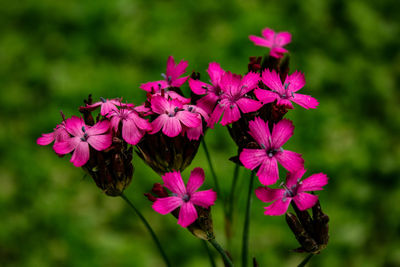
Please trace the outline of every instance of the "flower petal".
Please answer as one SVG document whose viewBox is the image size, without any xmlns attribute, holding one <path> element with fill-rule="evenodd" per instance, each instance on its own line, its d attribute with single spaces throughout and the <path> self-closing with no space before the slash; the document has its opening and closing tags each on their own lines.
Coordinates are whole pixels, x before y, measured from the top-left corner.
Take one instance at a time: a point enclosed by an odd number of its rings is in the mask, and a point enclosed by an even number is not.
<svg viewBox="0 0 400 267">
<path fill-rule="evenodd" d="M 207 90 L 207 89 L 211 87 L 212 86 L 199 80 L 189 79 L 189 86 L 190 88 L 195 94 L 200 95 L 206 94 Z"/>
<path fill-rule="evenodd" d="M 290 172 L 294 172 L 300 169 L 304 168 L 304 161 L 301 156 L 301 154 L 286 150 L 282 151 L 284 152 L 279 152 L 275 154 L 275 157 L 282 166 Z"/>
<path fill-rule="evenodd" d="M 275 148 L 279 148 L 283 146 L 289 139 L 293 134 L 294 129 L 294 125 L 291 121 L 287 119 L 283 119 L 276 124 L 274 125 L 272 133 L 272 146 Z"/>
<path fill-rule="evenodd" d="M 290 99 L 294 102 L 303 107 L 307 109 L 314 109 L 319 105 L 318 101 L 314 98 L 308 95 L 298 94 L 297 93 L 292 95 L 294 96 L 291 98 Z"/>
<path fill-rule="evenodd" d="M 54 140 L 54 133 L 52 132 L 53 133 L 48 133 L 42 134 L 42 136 L 38 138 L 36 142 L 37 142 L 38 145 L 47 145 L 53 142 Z"/>
<path fill-rule="evenodd" d="M 275 31 L 269 28 L 264 28 L 262 31 L 262 36 L 267 40 L 271 42 L 271 46 L 272 46 L 274 37 L 275 37 Z"/>
<path fill-rule="evenodd" d="M 207 127 L 208 125 L 208 127 L 213 129 L 215 124 L 218 122 L 220 118 L 224 111 L 224 107 L 222 107 L 220 103 L 217 103 L 217 104 L 214 109 L 208 121 Z"/>
<path fill-rule="evenodd" d="M 175 137 L 179 135 L 181 133 L 182 129 L 181 123 L 179 119 L 176 117 L 167 117 L 163 126 L 162 132 L 169 137 Z"/>
<path fill-rule="evenodd" d="M 298 193 L 293 199 L 297 207 L 302 211 L 310 208 L 314 206 L 318 200 L 318 196 L 307 193 Z"/>
<path fill-rule="evenodd" d="M 58 142 L 53 145 L 53 148 L 56 153 L 61 155 L 70 153 L 71 152 L 76 148 L 81 141 L 79 137 L 68 138 L 67 140 Z"/>
<path fill-rule="evenodd" d="M 272 45 L 272 43 L 268 40 L 264 39 L 264 38 L 252 35 L 249 36 L 250 42 L 251 40 L 254 44 L 254 45 L 267 47 L 271 47 Z"/>
<path fill-rule="evenodd" d="M 286 186 L 289 188 L 297 184 L 299 184 L 298 183 L 303 175 L 305 174 L 306 170 L 304 168 L 300 168 L 299 170 L 292 172 L 288 173 L 287 177 L 286 178 Z"/>
<path fill-rule="evenodd" d="M 168 87 L 168 83 L 166 81 L 162 80 L 158 81 L 154 81 L 141 84 L 139 88 L 140 88 L 148 92 L 155 93 L 160 91 L 160 90 Z"/>
<path fill-rule="evenodd" d="M 253 72 L 249 72 L 242 78 L 241 85 L 242 91 L 241 89 L 241 94 L 243 95 L 254 89 L 257 86 L 260 79 L 260 75 L 257 73 Z"/>
<path fill-rule="evenodd" d="M 215 62 L 211 62 L 208 67 L 207 72 L 209 76 L 211 81 L 214 86 L 218 86 L 220 82 L 221 78 L 225 72 L 220 66 L 219 64 Z"/>
<path fill-rule="evenodd" d="M 70 161 L 74 164 L 75 167 L 80 167 L 86 164 L 89 159 L 90 154 L 89 149 L 89 144 L 86 142 L 82 142 L 79 142 L 73 153 Z"/>
<path fill-rule="evenodd" d="M 204 171 L 202 168 L 196 167 L 198 168 L 194 168 L 191 173 L 189 179 L 187 183 L 187 189 L 186 189 L 188 194 L 191 194 L 198 190 L 200 187 L 204 182 L 204 178 L 205 176 Z"/>
<path fill-rule="evenodd" d="M 288 84 L 288 92 L 295 92 L 301 89 L 305 84 L 305 78 L 304 74 L 298 71 L 296 71 L 290 75 L 287 76 L 284 83 L 287 84 Z"/>
<path fill-rule="evenodd" d="M 67 119 L 65 128 L 68 132 L 74 136 L 83 136 L 83 134 L 82 127 L 86 126 L 82 118 L 76 117 L 77 116 L 72 116 L 72 117 Z"/>
<path fill-rule="evenodd" d="M 184 184 L 182 179 L 181 174 L 179 171 L 175 171 L 173 172 L 165 173 L 162 177 L 162 178 L 164 182 L 164 186 L 170 190 L 170 191 L 179 195 L 183 195 L 186 194 L 186 188 Z"/>
<path fill-rule="evenodd" d="M 133 120 L 129 119 L 130 120 L 125 120 L 122 127 L 122 136 L 124 140 L 128 143 L 132 145 L 136 145 L 140 141 L 144 134 L 144 131 L 139 129 L 138 128 Z"/>
<path fill-rule="evenodd" d="M 276 182 L 279 178 L 279 172 L 277 162 L 275 158 L 273 157 L 271 158 L 267 156 L 263 158 L 263 161 L 257 173 L 257 175 L 259 179 L 261 184 L 266 185 L 271 185 L 276 183 Z"/>
<path fill-rule="evenodd" d="M 167 119 L 168 121 L 168 115 L 166 114 L 161 114 L 160 116 L 155 119 L 155 120 L 151 122 L 152 130 L 151 129 L 150 134 L 154 134 L 160 131 L 163 127 L 166 121 Z"/>
<path fill-rule="evenodd" d="M 255 94 L 257 98 L 258 99 L 264 103 L 264 104 L 273 102 L 280 97 L 279 96 L 277 93 L 271 92 L 273 91 L 257 88 L 254 91 Z"/>
<path fill-rule="evenodd" d="M 155 96 L 151 98 L 151 108 L 153 112 L 160 114 L 164 114 L 166 112 L 164 111 L 169 111 L 170 108 L 171 110 L 171 105 L 169 101 L 165 98 L 161 96 Z"/>
<path fill-rule="evenodd" d="M 260 165 L 263 161 L 265 157 L 267 157 L 265 150 L 261 149 L 243 149 L 239 156 L 239 158 L 242 164 L 248 169 L 253 170 Z"/>
<path fill-rule="evenodd" d="M 241 116 L 240 111 L 237 105 L 233 103 L 231 104 L 228 105 L 230 106 L 225 106 L 224 113 L 221 121 L 221 125 L 225 126 L 236 121 L 240 119 Z"/>
<path fill-rule="evenodd" d="M 275 200 L 283 198 L 285 190 L 283 189 L 273 189 L 266 187 L 258 187 L 255 191 L 255 193 L 258 199 L 259 199 L 263 202 L 271 202 Z"/>
<path fill-rule="evenodd" d="M 184 203 L 183 203 L 180 209 L 178 221 L 178 224 L 182 226 L 182 227 L 186 227 L 193 223 L 197 218 L 198 216 L 197 212 L 193 204 L 194 203 L 188 202 Z"/>
<path fill-rule="evenodd" d="M 326 174 L 322 173 L 316 173 L 318 174 L 314 174 L 307 178 L 302 181 L 301 184 L 300 190 L 303 191 L 316 191 L 323 190 L 323 188 L 322 187 L 326 185 L 328 182 L 328 178 Z"/>
<path fill-rule="evenodd" d="M 260 102 L 256 100 L 243 97 L 236 101 L 236 103 L 239 107 L 240 109 L 243 113 L 247 113 L 256 111 L 262 107 L 263 106 Z"/>
<path fill-rule="evenodd" d="M 99 151 L 101 151 L 107 149 L 112 143 L 112 138 L 111 134 L 107 134 L 103 135 L 98 135 L 90 136 L 87 140 L 88 143 L 95 149 Z"/>
<path fill-rule="evenodd" d="M 277 216 L 285 214 L 291 201 L 291 198 L 287 198 L 285 199 L 281 199 L 277 200 L 267 207 L 265 207 L 265 211 L 264 214 L 267 215 L 273 216 Z"/>
<path fill-rule="evenodd" d="M 213 205 L 214 205 L 215 202 L 217 198 L 217 193 L 212 190 L 212 189 L 208 189 L 210 190 L 199 191 L 192 194 L 190 201 L 194 204 L 198 206 L 200 206 L 204 208 L 207 208 Z"/>
<path fill-rule="evenodd" d="M 280 32 L 276 34 L 275 39 L 275 44 L 281 46 L 283 46 L 291 42 L 291 34 L 288 32 Z"/>
<path fill-rule="evenodd" d="M 259 117 L 256 117 L 254 120 L 249 122 L 249 132 L 250 134 L 262 148 L 263 145 L 265 148 L 269 148 L 270 146 L 271 135 L 269 129 L 268 123 Z"/>
<path fill-rule="evenodd" d="M 190 76 L 184 76 L 186 77 L 177 78 L 176 80 L 172 80 L 171 85 L 171 87 L 180 87 L 186 82 L 189 77 Z"/>
<path fill-rule="evenodd" d="M 176 113 L 175 117 L 180 121 L 186 126 L 192 128 L 198 127 L 202 123 L 201 119 L 198 114 L 184 110 Z"/>
<path fill-rule="evenodd" d="M 154 202 L 152 206 L 153 210 L 161 214 L 165 215 L 171 212 L 183 204 L 183 200 L 181 198 L 173 196 L 169 197 L 161 198 L 159 198 Z"/>
<path fill-rule="evenodd" d="M 108 131 L 110 127 L 110 122 L 107 120 L 103 120 L 90 127 L 89 126 L 87 130 L 86 128 L 86 132 L 89 136 L 102 134 Z"/>
<path fill-rule="evenodd" d="M 267 69 L 262 72 L 262 82 L 268 87 L 273 90 L 277 91 L 281 95 L 285 93 L 285 90 L 283 86 L 280 78 L 278 73 L 274 70 L 272 72 L 268 69 Z"/>
</svg>

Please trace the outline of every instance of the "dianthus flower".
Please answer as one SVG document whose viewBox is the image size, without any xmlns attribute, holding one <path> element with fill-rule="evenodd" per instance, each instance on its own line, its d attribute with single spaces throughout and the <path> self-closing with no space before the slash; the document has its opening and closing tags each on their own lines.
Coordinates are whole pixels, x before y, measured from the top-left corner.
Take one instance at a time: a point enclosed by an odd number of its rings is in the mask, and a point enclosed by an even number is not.
<svg viewBox="0 0 400 267">
<path fill-rule="evenodd" d="M 268 47 L 271 49 L 270 52 L 270 56 L 277 58 L 279 58 L 283 57 L 283 54 L 288 52 L 288 50 L 282 47 L 284 46 L 291 42 L 291 34 L 288 32 L 281 32 L 277 33 L 273 30 L 269 28 L 266 28 L 262 30 L 262 34 L 263 38 L 261 37 L 256 36 L 252 35 L 248 37 L 255 45 L 260 46 Z"/>
<path fill-rule="evenodd" d="M 225 126 L 240 119 L 241 115 L 241 112 L 246 113 L 253 112 L 261 108 L 262 104 L 258 101 L 250 98 L 247 93 L 256 88 L 260 77 L 257 73 L 250 72 L 242 78 L 238 75 L 227 72 L 221 77 L 220 87 L 223 92 L 212 113 L 208 122 L 208 127 L 213 128 L 222 115 L 221 125 Z"/>
<path fill-rule="evenodd" d="M 260 147 L 260 149 L 249 149 L 245 148 L 240 154 L 239 159 L 246 168 L 253 170 L 257 167 L 260 166 L 257 173 L 258 178 L 263 185 L 270 185 L 275 183 L 279 179 L 279 175 L 277 161 L 286 169 L 291 172 L 293 172 L 303 168 L 304 161 L 301 157 L 301 154 L 286 150 L 283 150 L 282 146 L 286 143 L 293 134 L 294 126 L 291 121 L 284 119 L 275 124 L 271 135 L 268 125 L 268 122 L 264 122 L 261 118 L 257 117 L 254 120 L 249 122 L 249 134 L 253 137 Z"/>
<path fill-rule="evenodd" d="M 194 168 L 192 171 L 186 186 L 183 181 L 180 172 L 174 171 L 161 176 L 164 182 L 164 186 L 172 192 L 174 196 L 159 198 L 153 203 L 152 208 L 157 212 L 164 215 L 167 214 L 180 207 L 178 222 L 182 227 L 186 227 L 193 223 L 198 218 L 198 214 L 194 205 L 206 208 L 208 208 L 213 205 L 217 197 L 216 192 L 210 189 L 203 191 L 197 191 L 204 182 L 204 171 L 200 168 Z"/>
<path fill-rule="evenodd" d="M 282 83 L 278 73 L 274 69 L 271 73 L 271 71 L 267 69 L 263 71 L 261 81 L 272 91 L 258 88 L 254 90 L 254 92 L 257 98 L 264 103 L 268 103 L 273 102 L 277 99 L 277 104 L 289 108 L 293 109 L 292 101 L 307 109 L 312 108 L 316 108 L 318 105 L 318 101 L 314 98 L 308 95 L 306 95 L 295 93 L 302 88 L 305 84 L 305 79 L 304 75 L 300 72 L 296 71 L 292 74 L 287 76 L 283 84 Z"/>
<path fill-rule="evenodd" d="M 37 144 L 40 145 L 48 145 L 54 141 L 54 143 L 58 143 L 59 142 L 64 141 L 69 138 L 69 134 L 68 133 L 65 129 L 65 123 L 64 120 L 61 124 L 57 125 L 53 132 L 49 133 L 42 134 L 42 136 L 37 139 Z"/>
<path fill-rule="evenodd" d="M 260 187 L 255 190 L 256 195 L 262 202 L 270 202 L 274 201 L 271 205 L 265 208 L 264 215 L 282 215 L 286 212 L 291 201 L 293 200 L 298 208 L 302 211 L 310 208 L 314 206 L 318 200 L 318 196 L 304 192 L 307 191 L 316 191 L 323 190 L 323 188 L 328 182 L 328 177 L 322 173 L 314 174 L 304 180 L 300 181 L 306 170 L 303 169 L 289 174 L 286 181 L 287 182 L 283 185 L 283 189 L 273 189 L 266 187 Z"/>
<path fill-rule="evenodd" d="M 204 134 L 203 129 L 203 123 L 199 123 L 201 124 L 197 127 L 192 128 L 184 126 L 183 130 L 186 134 L 189 140 L 197 140 L 201 137 L 200 136 Z M 205 122 L 207 122 L 209 117 L 207 113 L 201 108 L 195 105 L 185 105 L 184 104 L 183 109 L 192 113 L 197 114 L 198 118 L 200 118 L 200 120 L 204 119 Z"/>
<path fill-rule="evenodd" d="M 74 116 L 66 120 L 65 124 L 65 128 L 68 133 L 73 136 L 54 144 L 53 148 L 57 154 L 67 154 L 74 151 L 71 158 L 71 162 L 77 167 L 80 167 L 86 164 L 89 159 L 90 152 L 89 148 L 89 144 L 96 150 L 101 151 L 109 147 L 112 142 L 112 138 L 110 133 L 108 133 L 110 126 L 109 121 L 105 120 L 99 122 L 92 126 L 88 126 L 84 123 L 83 119 L 75 116 Z"/>
</svg>

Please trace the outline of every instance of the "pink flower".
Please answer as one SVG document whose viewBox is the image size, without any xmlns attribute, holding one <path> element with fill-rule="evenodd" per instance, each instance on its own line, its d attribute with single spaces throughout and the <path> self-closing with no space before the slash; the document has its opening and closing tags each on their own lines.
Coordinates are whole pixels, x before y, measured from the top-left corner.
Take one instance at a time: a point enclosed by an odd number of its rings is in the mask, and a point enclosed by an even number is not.
<svg viewBox="0 0 400 267">
<path fill-rule="evenodd" d="M 222 116 L 221 124 L 224 126 L 241 119 L 241 112 L 246 113 L 253 112 L 261 108 L 262 104 L 258 101 L 250 98 L 246 95 L 257 86 L 260 76 L 256 73 L 250 72 L 242 78 L 238 75 L 227 72 L 221 77 L 220 85 L 223 92 L 212 113 L 208 122 L 208 126 L 212 129 Z"/>
<path fill-rule="evenodd" d="M 271 57 L 279 58 L 283 57 L 283 54 L 288 52 L 289 51 L 282 47 L 284 46 L 291 42 L 291 34 L 288 32 L 283 32 L 275 33 L 272 29 L 268 28 L 266 28 L 262 30 L 262 35 L 264 38 L 252 35 L 248 37 L 254 44 L 258 46 L 262 46 L 271 48 L 270 53 Z"/>
<path fill-rule="evenodd" d="M 268 122 L 264 122 L 261 118 L 257 117 L 254 120 L 249 122 L 249 133 L 255 140 L 261 148 L 259 149 L 244 149 L 240 154 L 239 159 L 246 168 L 253 170 L 260 165 L 257 174 L 262 185 L 270 185 L 275 183 L 279 178 L 278 168 L 277 161 L 286 169 L 291 172 L 304 168 L 304 161 L 301 157 L 301 154 L 286 150 L 283 150 L 282 146 L 286 143 L 293 134 L 294 127 L 291 121 L 284 119 L 278 122 L 273 128 L 272 134 L 271 134 L 268 126 Z"/>
<path fill-rule="evenodd" d="M 197 127 L 191 128 L 184 126 L 183 129 L 186 133 L 189 140 L 198 140 L 203 133 L 203 123 L 199 123 L 201 124 Z M 207 122 L 209 117 L 207 113 L 201 108 L 195 105 L 185 105 L 183 106 L 184 110 L 185 110 L 198 115 L 196 116 L 202 120 L 202 118 Z"/>
<path fill-rule="evenodd" d="M 179 101 L 175 99 L 169 100 L 163 97 L 159 96 L 155 96 L 151 98 L 151 108 L 154 113 L 161 114 L 152 122 L 152 126 L 153 130 L 149 133 L 151 134 L 158 133 L 162 128 L 162 132 L 166 135 L 170 137 L 175 137 L 179 135 L 182 131 L 182 125 L 190 128 L 194 128 L 199 127 L 201 123 L 201 119 L 197 114 L 183 109 L 183 104 Z"/>
<path fill-rule="evenodd" d="M 64 141 L 69 138 L 69 134 L 68 133 L 65 129 L 65 123 L 64 120 L 61 124 L 57 125 L 53 132 L 49 133 L 42 134 L 42 136 L 37 139 L 37 144 L 40 145 L 48 145 L 54 141 L 56 143 Z"/>
<path fill-rule="evenodd" d="M 221 79 L 225 72 L 218 63 L 212 62 L 209 66 L 207 70 L 212 86 L 199 80 L 189 79 L 189 85 L 191 89 L 195 94 L 200 95 L 206 95 L 197 101 L 196 105 L 200 107 L 204 110 L 210 115 L 215 106 L 216 102 L 220 99 L 223 92 L 220 85 Z"/>
<path fill-rule="evenodd" d="M 193 223 L 197 219 L 198 215 L 196 210 L 195 205 L 205 208 L 207 208 L 213 205 L 217 197 L 216 192 L 210 189 L 203 191 L 197 191 L 204 182 L 204 172 L 202 168 L 195 168 L 192 172 L 185 188 L 180 172 L 174 171 L 175 172 L 166 173 L 162 178 L 164 182 L 164 186 L 172 192 L 174 196 L 159 198 L 153 203 L 152 208 L 157 212 L 164 215 L 167 214 L 180 207 L 178 222 L 182 227 L 186 227 Z"/>
<path fill-rule="evenodd" d="M 177 99 L 184 103 L 189 103 L 187 98 L 185 98 L 174 91 L 169 90 L 166 88 L 175 87 L 180 87 L 185 83 L 189 76 L 181 77 L 180 76 L 185 73 L 188 63 L 187 61 L 182 61 L 176 65 L 173 57 L 169 56 L 167 61 L 167 65 L 166 74 L 162 74 L 164 80 L 150 82 L 141 84 L 140 88 L 148 92 L 158 95 L 160 95 L 163 89 L 165 95 L 173 99 Z"/>
<path fill-rule="evenodd" d="M 286 212 L 291 201 L 293 200 L 298 208 L 303 211 L 314 206 L 318 200 L 318 196 L 304 192 L 307 191 L 316 191 L 323 190 L 323 188 L 328 182 L 328 177 L 322 173 L 314 174 L 300 182 L 300 180 L 306 171 L 307 170 L 302 169 L 298 171 L 289 174 L 283 189 L 273 189 L 266 187 L 260 187 L 255 190 L 256 195 L 262 202 L 270 202 L 275 201 L 269 206 L 265 208 L 264 215 L 282 215 Z"/>
<path fill-rule="evenodd" d="M 271 89 L 271 91 L 257 88 L 254 92 L 257 98 L 265 103 L 269 103 L 277 100 L 277 104 L 280 105 L 285 106 L 289 108 L 293 108 L 292 101 L 307 109 L 312 108 L 316 108 L 318 105 L 318 101 L 314 98 L 308 95 L 299 94 L 295 93 L 302 88 L 305 84 L 305 79 L 304 75 L 300 72 L 296 71 L 292 74 L 287 76 L 283 84 L 282 83 L 278 73 L 274 69 L 271 73 L 271 71 L 267 69 L 262 72 L 262 79 L 263 83 Z"/>
<path fill-rule="evenodd" d="M 120 110 L 110 112 L 110 123 L 112 128 L 116 133 L 119 128 L 119 124 L 122 123 L 122 136 L 125 141 L 131 145 L 135 145 L 139 142 L 146 132 L 151 130 L 151 124 L 146 120 L 142 118 L 132 109 L 125 108 L 121 108 Z"/>
<path fill-rule="evenodd" d="M 112 142 L 112 138 L 111 134 L 107 133 L 110 127 L 109 121 L 105 120 L 97 123 L 93 126 L 88 126 L 84 123 L 83 119 L 74 116 L 66 120 L 65 129 L 72 137 L 60 142 L 54 144 L 54 149 L 57 154 L 67 154 L 74 151 L 72 155 L 71 160 L 76 167 L 80 167 L 86 164 L 89 159 L 89 144 L 96 150 L 101 151 L 109 147 Z"/>
<path fill-rule="evenodd" d="M 100 114 L 103 116 L 105 116 L 111 112 L 112 111 L 116 111 L 118 110 L 117 106 L 123 106 L 122 102 L 121 104 L 121 99 L 111 99 L 111 100 L 100 97 L 101 101 L 95 103 L 90 105 L 87 105 L 86 108 L 93 109 L 98 108 L 96 107 L 101 106 Z"/>
</svg>

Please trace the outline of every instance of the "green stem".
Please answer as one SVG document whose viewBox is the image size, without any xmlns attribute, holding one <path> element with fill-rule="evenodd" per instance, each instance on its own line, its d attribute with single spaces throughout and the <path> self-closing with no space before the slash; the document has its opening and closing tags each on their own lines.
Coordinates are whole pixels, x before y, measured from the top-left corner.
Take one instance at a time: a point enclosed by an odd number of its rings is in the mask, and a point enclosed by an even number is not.
<svg viewBox="0 0 400 267">
<path fill-rule="evenodd" d="M 255 174 L 254 172 L 251 172 L 250 180 L 249 185 L 249 189 L 247 198 L 247 202 L 245 216 L 244 226 L 243 230 L 242 249 L 242 267 L 246 267 L 248 262 L 248 241 L 249 237 L 250 219 L 250 212 L 252 200 L 252 195 L 254 178 Z"/>
<path fill-rule="evenodd" d="M 210 250 L 206 241 L 204 240 L 202 240 L 202 242 L 204 245 L 210 260 L 210 263 L 212 267 L 216 267 L 216 264 L 211 251 Z"/>
<path fill-rule="evenodd" d="M 212 240 L 208 240 L 221 255 L 225 264 L 225 266 L 233 267 L 234 266 L 232 261 L 226 253 L 225 251 L 218 243 L 215 239 L 210 239 Z"/>
<path fill-rule="evenodd" d="M 203 137 L 201 141 L 208 161 L 209 167 L 211 171 L 214 181 L 215 187 L 217 194 L 218 197 L 221 198 L 221 196 L 218 181 L 215 171 L 212 164 L 210 155 L 205 141 Z"/>
<path fill-rule="evenodd" d="M 240 167 L 237 163 L 235 166 L 232 183 L 231 188 L 231 190 L 228 199 L 227 197 L 225 220 L 225 233 L 228 244 L 228 248 L 230 248 L 231 243 L 232 231 L 233 218 L 234 202 L 234 196 L 235 190 L 237 183 Z"/>
<path fill-rule="evenodd" d="M 166 266 L 171 267 L 171 265 L 157 237 L 155 233 L 147 221 L 137 208 L 133 205 L 131 201 L 122 193 L 121 196 L 121 198 L 125 200 L 127 204 L 131 207 L 142 221 L 150 233 L 159 250 L 159 251 L 165 262 Z"/>
<path fill-rule="evenodd" d="M 308 262 L 308 261 L 315 255 L 310 253 L 298 266 L 299 267 L 304 267 Z"/>
</svg>

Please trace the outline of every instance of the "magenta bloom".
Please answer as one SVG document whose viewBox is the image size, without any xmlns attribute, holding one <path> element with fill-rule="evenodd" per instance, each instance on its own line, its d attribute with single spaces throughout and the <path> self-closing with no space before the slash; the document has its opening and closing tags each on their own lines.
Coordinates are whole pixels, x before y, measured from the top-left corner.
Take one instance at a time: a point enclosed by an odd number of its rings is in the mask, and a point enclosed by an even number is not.
<svg viewBox="0 0 400 267">
<path fill-rule="evenodd" d="M 167 88 L 174 87 L 179 87 L 186 82 L 189 76 L 181 77 L 180 76 L 185 73 L 186 69 L 188 65 L 188 62 L 183 60 L 176 65 L 173 57 L 169 56 L 167 61 L 167 65 L 166 74 L 162 74 L 164 80 L 150 82 L 141 84 L 140 88 L 148 92 L 155 94 L 160 94 L 162 89 L 166 89 L 164 91 L 165 94 L 173 99 L 178 99 L 184 103 L 188 103 L 186 98 L 183 97 L 176 92 L 167 90 Z"/>
<path fill-rule="evenodd" d="M 142 118 L 132 109 L 124 108 L 119 109 L 121 110 L 114 111 L 110 113 L 110 123 L 115 132 L 117 132 L 119 128 L 119 124 L 122 123 L 122 136 L 125 141 L 131 145 L 135 145 L 139 142 L 146 132 L 152 130 L 151 124 L 146 120 Z"/>
<path fill-rule="evenodd" d="M 247 95 L 250 91 L 257 87 L 258 82 L 260 78 L 257 73 L 249 72 L 242 79 L 240 75 L 237 75 L 227 72 L 221 77 L 220 85 L 223 92 L 220 99 L 214 109 L 208 122 L 208 126 L 212 129 L 222 116 L 221 124 L 225 126 L 240 119 L 241 115 L 240 111 L 244 113 L 254 112 L 255 111 L 262 107 L 262 105 L 259 101 L 249 98 Z"/>
<path fill-rule="evenodd" d="M 68 133 L 65 129 L 65 124 L 64 120 L 61 124 L 57 125 L 53 132 L 49 133 L 42 134 L 42 136 L 37 139 L 37 144 L 40 145 L 48 145 L 54 141 L 56 143 L 64 141 L 70 137 Z"/>
<path fill-rule="evenodd" d="M 258 46 L 262 46 L 271 48 L 270 52 L 270 56 L 277 58 L 279 58 L 283 57 L 283 54 L 288 52 L 288 50 L 282 47 L 284 46 L 291 42 L 291 34 L 288 32 L 283 32 L 275 33 L 272 29 L 268 28 L 266 28 L 262 30 L 262 34 L 263 38 L 261 37 L 256 36 L 252 35 L 248 37 L 254 44 Z"/>
<path fill-rule="evenodd" d="M 202 122 L 200 118 L 197 113 L 193 113 L 189 111 L 183 109 L 183 104 L 179 101 L 175 99 L 169 100 L 161 96 L 155 96 L 151 98 L 151 108 L 154 113 L 160 114 L 152 123 L 152 131 L 149 133 L 152 134 L 159 132 L 162 128 L 162 132 L 166 135 L 170 137 L 175 137 L 179 135 L 182 131 L 182 125 L 183 125 L 189 128 L 194 128 L 199 127 Z"/>
<path fill-rule="evenodd" d="M 198 140 L 203 133 L 203 123 L 199 123 L 201 124 L 197 127 L 191 128 L 184 126 L 183 129 L 186 133 L 189 140 Z M 195 114 L 202 120 L 202 118 L 207 122 L 209 117 L 207 113 L 201 108 L 195 105 L 185 105 L 183 106 L 184 110 L 185 110 Z"/>
<path fill-rule="evenodd" d="M 101 101 L 94 103 L 95 104 L 88 105 L 85 107 L 90 109 L 92 108 L 94 109 L 100 106 L 101 106 L 100 114 L 103 116 L 105 116 L 111 112 L 112 111 L 116 111 L 118 110 L 117 106 L 123 106 L 122 102 L 121 104 L 121 99 L 111 99 L 111 100 L 100 97 Z"/>
<path fill-rule="evenodd" d="M 193 223 L 197 219 L 198 215 L 196 210 L 195 205 L 205 208 L 207 208 L 213 205 L 217 197 L 216 192 L 210 189 L 203 191 L 197 191 L 204 182 L 204 172 L 202 168 L 196 168 L 192 171 L 186 187 L 182 179 L 180 172 L 174 171 L 175 172 L 166 173 L 162 178 L 164 182 L 164 186 L 172 192 L 173 196 L 163 198 L 159 198 L 153 203 L 152 208 L 157 212 L 164 215 L 167 214 L 180 207 L 178 222 L 182 227 L 186 227 Z"/>
<path fill-rule="evenodd" d="M 260 149 L 244 149 L 240 154 L 239 159 L 246 168 L 253 170 L 257 167 L 260 166 L 257 173 L 258 178 L 263 185 L 270 185 L 275 183 L 279 179 L 279 175 L 277 161 L 290 172 L 293 172 L 298 170 L 304 168 L 304 161 L 301 157 L 301 154 L 286 150 L 283 150 L 282 146 L 286 143 L 293 134 L 294 127 L 291 121 L 284 119 L 275 124 L 271 135 L 268 125 L 268 122 L 264 122 L 261 118 L 257 117 L 254 120 L 249 122 L 249 134 L 253 137 L 260 147 Z"/>
<path fill-rule="evenodd" d="M 223 92 L 220 85 L 221 79 L 225 72 L 218 63 L 212 62 L 209 66 L 207 70 L 212 86 L 199 80 L 189 79 L 189 85 L 191 89 L 195 94 L 200 95 L 206 95 L 197 101 L 196 105 L 200 107 L 204 110 L 209 114 L 211 114 L 217 101 L 221 99 Z"/>
<path fill-rule="evenodd" d="M 300 180 L 306 171 L 303 169 L 288 175 L 284 189 L 273 189 L 266 187 L 260 187 L 255 190 L 256 195 L 262 202 L 270 202 L 275 201 L 269 206 L 265 208 L 265 215 L 282 215 L 286 212 L 292 199 L 300 210 L 305 210 L 314 206 L 318 200 L 318 196 L 304 192 L 307 191 L 318 191 L 323 190 L 323 188 L 328 182 L 328 177 L 322 173 L 314 174 L 300 182 Z"/>
<path fill-rule="evenodd" d="M 318 101 L 314 98 L 308 95 L 306 95 L 295 93 L 302 88 L 305 84 L 305 79 L 304 75 L 300 72 L 296 71 L 292 74 L 287 76 L 283 84 L 282 83 L 278 73 L 274 69 L 271 73 L 271 71 L 267 69 L 262 73 L 262 82 L 271 89 L 271 91 L 258 88 L 254 91 L 257 98 L 264 103 L 268 103 L 273 102 L 276 100 L 278 105 L 282 105 L 292 109 L 293 108 L 292 101 L 307 109 L 312 108 L 316 108 L 318 105 Z"/>
<path fill-rule="evenodd" d="M 66 130 L 72 137 L 54 144 L 53 148 L 57 154 L 67 154 L 74 151 L 72 155 L 71 160 L 76 167 L 80 167 L 86 164 L 89 159 L 90 152 L 89 147 L 89 143 L 95 150 L 101 151 L 109 147 L 112 142 L 112 138 L 111 134 L 107 133 L 110 127 L 109 121 L 105 120 L 97 123 L 93 126 L 88 126 L 84 123 L 83 119 L 74 116 L 66 120 L 65 127 Z"/>
</svg>

